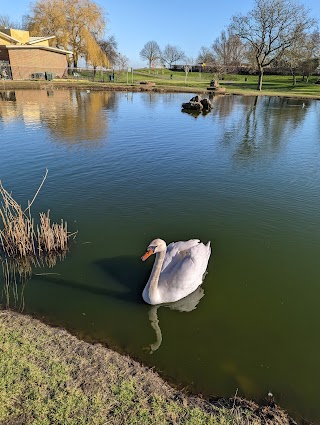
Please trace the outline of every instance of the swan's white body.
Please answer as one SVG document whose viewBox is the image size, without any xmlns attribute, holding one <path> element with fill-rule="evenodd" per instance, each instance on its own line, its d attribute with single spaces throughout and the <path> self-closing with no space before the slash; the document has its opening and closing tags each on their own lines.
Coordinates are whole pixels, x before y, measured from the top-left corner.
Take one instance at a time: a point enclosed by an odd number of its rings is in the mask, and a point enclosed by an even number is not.
<svg viewBox="0 0 320 425">
<path fill-rule="evenodd" d="M 173 242 L 167 247 L 165 242 L 160 239 L 155 239 L 149 245 L 145 254 L 143 255 L 142 260 L 146 260 L 151 254 L 155 253 L 156 257 L 150 277 L 144 289 L 142 296 L 145 302 L 152 305 L 175 302 L 185 297 L 193 292 L 201 285 L 211 252 L 210 243 L 209 241 L 206 246 L 197 239 L 193 239 L 188 241 Z"/>
</svg>

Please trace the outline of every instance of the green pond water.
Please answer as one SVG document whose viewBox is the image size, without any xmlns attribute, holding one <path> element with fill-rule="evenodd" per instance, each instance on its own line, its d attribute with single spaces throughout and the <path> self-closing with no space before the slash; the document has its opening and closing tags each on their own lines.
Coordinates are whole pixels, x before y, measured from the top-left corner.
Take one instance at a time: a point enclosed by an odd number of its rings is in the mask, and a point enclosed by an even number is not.
<svg viewBox="0 0 320 425">
<path fill-rule="evenodd" d="M 62 326 L 84 339 L 101 342 L 152 366 L 171 382 L 205 395 L 231 397 L 235 394 L 262 401 L 270 390 L 279 404 L 297 418 L 320 421 L 320 339 L 319 335 L 320 317 L 320 103 L 316 101 L 280 98 L 227 96 L 213 98 L 213 110 L 208 114 L 195 117 L 181 111 L 181 103 L 190 100 L 191 94 L 125 93 L 28 90 L 0 93 L 0 178 L 4 187 L 25 207 L 36 191 L 47 168 L 48 176 L 32 208 L 34 215 L 49 209 L 53 221 L 68 220 L 69 231 L 79 231 L 65 259 L 58 259 L 53 267 L 33 267 L 33 277 L 8 298 L 2 284 L 2 305 L 17 309 L 57 326 Z M 195 238 L 211 242 L 213 248 L 206 277 L 200 290 L 182 303 L 168 307 L 150 307 L 142 301 L 141 294 L 152 267 L 153 258 L 144 263 L 139 259 L 150 241 L 158 236 L 168 242 Z"/>
</svg>

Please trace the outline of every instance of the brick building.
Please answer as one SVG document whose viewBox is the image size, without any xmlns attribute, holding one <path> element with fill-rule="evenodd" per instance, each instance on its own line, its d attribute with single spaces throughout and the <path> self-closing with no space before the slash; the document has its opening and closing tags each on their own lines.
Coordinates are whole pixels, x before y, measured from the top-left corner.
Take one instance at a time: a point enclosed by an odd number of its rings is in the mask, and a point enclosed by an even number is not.
<svg viewBox="0 0 320 425">
<path fill-rule="evenodd" d="M 14 80 L 34 79 L 43 78 L 50 73 L 57 77 L 61 77 L 65 74 L 67 67 L 67 55 L 73 55 L 71 51 L 64 50 L 49 46 L 54 42 L 55 36 L 43 37 L 30 37 L 29 31 L 10 29 L 0 27 L 0 73 L 2 78 L 11 78 Z"/>
</svg>

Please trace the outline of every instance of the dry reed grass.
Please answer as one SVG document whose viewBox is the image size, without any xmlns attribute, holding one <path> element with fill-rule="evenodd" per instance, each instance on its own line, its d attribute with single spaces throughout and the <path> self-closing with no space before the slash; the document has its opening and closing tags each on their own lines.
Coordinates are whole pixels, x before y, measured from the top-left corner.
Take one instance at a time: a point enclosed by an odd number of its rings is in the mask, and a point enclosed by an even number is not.
<svg viewBox="0 0 320 425">
<path fill-rule="evenodd" d="M 51 223 L 50 216 L 50 210 L 46 213 L 40 212 L 40 223 L 35 227 L 35 221 L 31 214 L 31 206 L 36 198 L 47 176 L 48 171 L 47 169 L 43 180 L 31 202 L 28 202 L 28 207 L 24 210 L 15 200 L 12 195 L 5 189 L 0 180 L 0 195 L 2 199 L 0 210 L 0 217 L 4 228 L 0 232 L 0 248 L 6 257 L 23 258 L 30 256 L 39 256 L 43 253 L 48 254 L 54 252 L 59 253 L 67 251 L 68 247 L 68 240 L 71 236 L 75 236 L 75 233 L 71 234 L 67 232 L 67 223 L 61 219 L 61 224 Z"/>
<path fill-rule="evenodd" d="M 0 302 L 8 308 L 13 307 L 23 311 L 24 307 L 24 289 L 25 285 L 32 275 L 34 268 L 48 267 L 51 268 L 55 266 L 58 260 L 64 260 L 68 247 L 68 241 L 71 236 L 75 237 L 75 233 L 72 234 L 67 231 L 67 222 L 61 220 L 61 224 L 51 223 L 50 214 L 50 210 L 46 213 L 41 212 L 39 215 L 39 223 L 35 226 L 35 221 L 31 214 L 31 206 L 36 198 L 47 176 L 48 171 L 47 169 L 42 181 L 31 202 L 28 202 L 28 207 L 24 210 L 15 200 L 12 195 L 5 189 L 0 180 L 0 196 L 3 198 L 0 206 L 0 216 L 3 227 L 0 231 L 0 260 L 2 268 L 3 285 L 0 295 Z"/>
</svg>

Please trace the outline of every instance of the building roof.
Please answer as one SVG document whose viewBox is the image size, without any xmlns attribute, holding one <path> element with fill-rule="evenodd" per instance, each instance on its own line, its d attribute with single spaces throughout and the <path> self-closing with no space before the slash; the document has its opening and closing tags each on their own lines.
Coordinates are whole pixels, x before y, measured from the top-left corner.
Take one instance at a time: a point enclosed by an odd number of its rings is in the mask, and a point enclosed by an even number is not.
<svg viewBox="0 0 320 425">
<path fill-rule="evenodd" d="M 55 37 L 55 36 L 39 37 L 34 37 L 30 36 L 30 41 L 25 44 L 28 44 L 29 45 L 37 43 L 43 41 L 51 39 L 54 39 Z"/>
<path fill-rule="evenodd" d="M 0 34 L 1 38 L 4 38 L 10 40 L 8 41 L 19 42 L 17 43 L 21 42 L 17 39 L 16 39 L 1 31 L 0 30 Z"/>
<path fill-rule="evenodd" d="M 58 53 L 67 54 L 73 54 L 73 52 L 68 50 L 61 49 L 49 46 L 49 43 L 42 44 L 42 42 L 54 39 L 55 35 L 42 37 L 38 36 L 30 36 L 29 31 L 8 29 L 9 28 L 1 27 L 2 31 L 0 29 L 0 37 L 5 40 L 8 40 L 9 44 L 5 45 L 7 49 L 38 49 L 50 51 Z M 21 36 L 21 39 L 15 38 L 8 34 L 9 33 L 11 34 L 13 32 L 16 38 Z"/>
<path fill-rule="evenodd" d="M 71 51 L 61 49 L 47 46 L 35 45 L 6 45 L 5 47 L 8 49 L 38 49 L 50 51 L 59 53 L 68 54 L 73 54 L 73 52 Z"/>
</svg>

